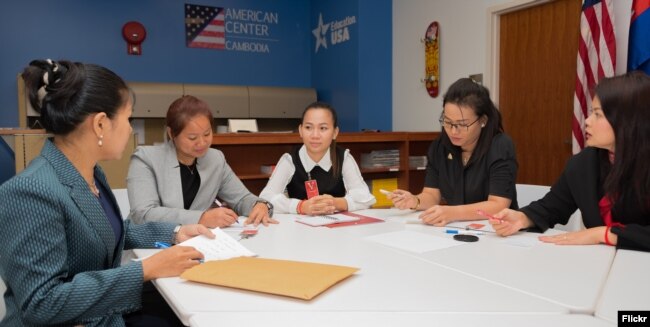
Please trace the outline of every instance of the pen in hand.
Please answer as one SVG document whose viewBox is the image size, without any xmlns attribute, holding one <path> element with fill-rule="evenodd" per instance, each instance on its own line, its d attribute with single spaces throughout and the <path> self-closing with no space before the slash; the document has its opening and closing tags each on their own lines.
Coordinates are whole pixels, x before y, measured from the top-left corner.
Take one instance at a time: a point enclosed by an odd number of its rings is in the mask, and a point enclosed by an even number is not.
<svg viewBox="0 0 650 327">
<path fill-rule="evenodd" d="M 155 248 L 162 249 L 166 249 L 172 246 L 168 243 L 164 242 L 155 242 L 154 245 Z"/>
<path fill-rule="evenodd" d="M 225 205 L 217 198 L 215 198 L 213 203 L 215 204 L 209 208 L 213 209 L 220 208 L 227 209 L 224 212 L 226 219 L 222 214 L 221 219 L 224 219 L 224 222 L 226 222 L 226 225 L 221 226 L 223 227 L 228 226 L 234 223 L 239 223 L 239 220 L 235 212 L 230 209 L 227 205 L 227 202 Z M 213 220 L 214 218 L 216 216 L 213 216 Z"/>
<path fill-rule="evenodd" d="M 499 223 L 503 223 L 504 221 L 503 219 L 497 218 L 492 215 L 491 215 L 484 211 L 479 209 L 479 210 L 475 211 L 480 215 L 486 217 L 490 219 L 498 221 Z"/>
</svg>

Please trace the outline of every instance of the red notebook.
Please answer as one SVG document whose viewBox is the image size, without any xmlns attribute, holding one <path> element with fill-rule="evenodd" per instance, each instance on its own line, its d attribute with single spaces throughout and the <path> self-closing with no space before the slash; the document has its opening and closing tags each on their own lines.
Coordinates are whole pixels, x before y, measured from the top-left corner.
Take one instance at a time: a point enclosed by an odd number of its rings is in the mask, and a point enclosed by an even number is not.
<svg viewBox="0 0 650 327">
<path fill-rule="evenodd" d="M 342 214 L 360 218 L 359 220 L 348 222 L 344 222 L 325 225 L 327 227 L 331 228 L 347 226 L 359 225 L 373 223 L 384 222 L 384 220 L 378 218 L 370 217 L 351 212 L 350 212 L 344 211 L 346 212 L 341 212 L 338 214 Z"/>
</svg>

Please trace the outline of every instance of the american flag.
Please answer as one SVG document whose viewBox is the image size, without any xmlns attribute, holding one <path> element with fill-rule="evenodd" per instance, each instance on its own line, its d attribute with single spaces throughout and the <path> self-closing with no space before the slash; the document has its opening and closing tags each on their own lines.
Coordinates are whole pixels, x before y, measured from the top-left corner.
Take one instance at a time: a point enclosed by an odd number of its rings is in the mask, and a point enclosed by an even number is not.
<svg viewBox="0 0 650 327">
<path fill-rule="evenodd" d="M 585 146 L 584 134 L 585 120 L 591 111 L 592 90 L 601 78 L 614 76 L 616 60 L 616 49 L 613 22 L 613 0 L 585 0 L 583 4 L 580 22 L 580 30 L 581 34 L 577 59 L 577 65 L 576 86 L 574 100 L 574 114 L 572 126 L 573 136 L 573 153 L 579 153 Z"/>
<path fill-rule="evenodd" d="M 224 8 L 197 5 L 189 4 L 185 4 L 186 43 L 188 47 L 200 48 L 225 49 Z"/>
<path fill-rule="evenodd" d="M 647 32 L 650 31 L 650 0 L 634 0 L 632 6 L 631 24 L 629 32 L 628 55 L 628 61 L 627 65 L 628 71 L 637 70 L 642 70 L 649 74 L 650 74 L 650 34 Z"/>
</svg>

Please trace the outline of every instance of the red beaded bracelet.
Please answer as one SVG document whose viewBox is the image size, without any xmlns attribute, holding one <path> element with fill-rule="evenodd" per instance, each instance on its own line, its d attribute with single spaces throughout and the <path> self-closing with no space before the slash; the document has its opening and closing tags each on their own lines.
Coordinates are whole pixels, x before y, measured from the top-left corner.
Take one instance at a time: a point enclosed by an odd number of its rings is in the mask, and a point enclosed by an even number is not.
<svg viewBox="0 0 650 327">
<path fill-rule="evenodd" d="M 607 245 L 614 246 L 614 244 L 609 241 L 609 239 L 608 235 L 610 231 L 611 227 L 612 226 L 607 226 L 605 230 L 605 235 L 604 237 L 606 246 Z"/>
<path fill-rule="evenodd" d="M 302 206 L 305 201 L 306 200 L 301 200 L 297 206 L 297 213 L 299 214 L 303 214 L 302 210 Z"/>
</svg>

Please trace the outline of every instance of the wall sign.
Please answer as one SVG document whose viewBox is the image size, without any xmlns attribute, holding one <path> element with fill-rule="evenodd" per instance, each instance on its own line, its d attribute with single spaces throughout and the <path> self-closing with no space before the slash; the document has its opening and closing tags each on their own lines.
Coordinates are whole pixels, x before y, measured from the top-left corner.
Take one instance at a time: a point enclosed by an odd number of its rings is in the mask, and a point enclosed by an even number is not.
<svg viewBox="0 0 650 327">
<path fill-rule="evenodd" d="M 279 16 L 277 12 L 270 12 L 255 10 L 217 7 L 189 4 L 185 4 L 185 19 L 186 41 L 187 47 L 249 52 L 268 53 L 272 51 L 272 44 L 279 41 L 273 37 L 273 27 L 279 23 Z"/>
<path fill-rule="evenodd" d="M 321 47 L 328 50 L 328 38 L 332 46 L 346 42 L 350 40 L 350 34 L 349 27 L 354 24 L 356 24 L 356 16 L 348 16 L 341 20 L 336 20 L 324 23 L 322 14 L 320 12 L 318 26 L 311 31 L 316 39 L 315 53 L 317 53 Z"/>
</svg>

